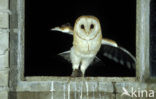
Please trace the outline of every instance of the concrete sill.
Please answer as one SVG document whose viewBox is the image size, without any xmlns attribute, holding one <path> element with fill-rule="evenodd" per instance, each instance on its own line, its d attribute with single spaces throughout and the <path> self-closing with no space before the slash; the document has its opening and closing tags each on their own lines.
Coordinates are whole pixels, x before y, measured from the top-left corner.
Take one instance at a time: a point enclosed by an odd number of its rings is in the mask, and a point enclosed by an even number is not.
<svg viewBox="0 0 156 99">
<path fill-rule="evenodd" d="M 136 78 L 134 77 L 84 77 L 86 78 L 80 77 L 75 77 L 77 78 L 69 77 L 64 77 L 50 76 L 32 76 L 30 77 L 25 77 L 25 80 L 28 81 L 69 81 L 67 80 L 74 81 L 84 81 L 82 80 L 91 81 L 106 82 L 117 82 L 130 81 L 135 82 L 136 80 Z"/>
</svg>

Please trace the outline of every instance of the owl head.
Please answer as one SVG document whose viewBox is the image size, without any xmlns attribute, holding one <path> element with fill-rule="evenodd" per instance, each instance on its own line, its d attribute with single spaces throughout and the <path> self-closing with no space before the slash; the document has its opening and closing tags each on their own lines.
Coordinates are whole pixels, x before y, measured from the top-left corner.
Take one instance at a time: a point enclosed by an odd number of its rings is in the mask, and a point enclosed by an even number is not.
<svg viewBox="0 0 156 99">
<path fill-rule="evenodd" d="M 81 38 L 87 39 L 92 38 L 99 33 L 101 33 L 101 28 L 100 23 L 98 19 L 99 18 L 97 18 L 94 16 L 81 16 L 78 18 L 77 19 L 74 26 L 74 33 L 78 34 Z"/>
</svg>

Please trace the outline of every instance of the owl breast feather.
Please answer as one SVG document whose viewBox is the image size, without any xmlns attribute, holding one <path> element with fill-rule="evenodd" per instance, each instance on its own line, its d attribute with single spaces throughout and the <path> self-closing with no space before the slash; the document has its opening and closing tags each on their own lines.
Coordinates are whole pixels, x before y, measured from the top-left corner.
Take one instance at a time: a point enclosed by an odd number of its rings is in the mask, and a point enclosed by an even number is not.
<svg viewBox="0 0 156 99">
<path fill-rule="evenodd" d="M 100 35 L 95 38 L 91 40 L 84 40 L 78 37 L 75 37 L 74 40 L 73 45 L 76 50 L 77 51 L 78 51 L 83 54 L 91 54 L 96 55 L 96 54 L 99 50 L 101 46 L 101 36 Z"/>
</svg>

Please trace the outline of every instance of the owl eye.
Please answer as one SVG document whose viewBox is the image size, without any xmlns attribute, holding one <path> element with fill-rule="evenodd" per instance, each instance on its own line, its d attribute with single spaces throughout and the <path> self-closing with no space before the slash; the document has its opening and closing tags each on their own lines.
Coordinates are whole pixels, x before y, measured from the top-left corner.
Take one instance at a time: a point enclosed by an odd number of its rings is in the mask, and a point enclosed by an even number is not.
<svg viewBox="0 0 156 99">
<path fill-rule="evenodd" d="M 82 29 L 84 29 L 84 25 L 82 23 L 81 28 Z"/>
<path fill-rule="evenodd" d="M 90 26 L 90 29 L 93 29 L 94 27 L 94 25 L 92 23 Z"/>
</svg>

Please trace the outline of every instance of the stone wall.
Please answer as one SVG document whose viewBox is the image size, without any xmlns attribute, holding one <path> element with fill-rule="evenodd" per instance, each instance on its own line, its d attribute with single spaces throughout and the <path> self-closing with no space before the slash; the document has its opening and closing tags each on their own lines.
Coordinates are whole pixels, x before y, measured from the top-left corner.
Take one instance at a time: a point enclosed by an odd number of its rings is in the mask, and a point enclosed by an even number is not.
<svg viewBox="0 0 156 99">
<path fill-rule="evenodd" d="M 149 32 L 144 30 L 148 30 L 147 25 L 142 25 L 147 22 L 148 18 L 148 13 L 147 15 L 144 10 L 148 10 L 145 5 L 148 0 L 137 0 L 138 6 L 139 7 L 137 17 L 138 21 L 137 22 L 137 49 L 137 66 L 136 70 L 137 74 L 137 77 L 131 78 L 118 78 L 114 77 L 108 78 L 103 77 L 99 78 L 98 77 L 82 78 L 58 77 L 23 77 L 24 69 L 24 57 L 23 59 L 24 53 L 23 49 L 24 43 L 24 4 L 24 0 L 10 0 L 10 3 L 9 0 L 0 0 L 0 99 L 14 99 L 133 99 L 129 96 L 121 96 L 123 91 L 123 87 L 127 89 L 127 91 L 131 94 L 132 87 L 133 88 L 139 92 L 146 89 L 149 95 L 149 90 L 153 90 L 156 92 L 156 81 L 152 82 L 144 82 L 148 80 L 144 78 L 149 78 L 147 71 L 149 65 L 147 64 L 148 58 L 146 54 L 148 54 L 147 48 L 146 48 L 148 44 L 143 43 L 149 40 L 146 37 L 142 43 L 142 36 L 147 37 Z M 136 99 L 140 99 L 140 97 L 133 97 Z M 11 12 L 9 9 L 9 4 L 12 4 L 10 5 Z M 147 17 L 139 18 L 144 15 Z M 144 4 L 141 2 L 146 1 Z M 141 99 L 147 99 L 146 97 Z M 11 15 L 10 20 L 8 19 Z M 154 92 L 155 98 L 156 94 Z M 149 99 L 154 99 L 153 97 Z M 146 8 L 142 10 L 142 8 Z M 10 78 L 9 76 L 10 73 Z"/>
<path fill-rule="evenodd" d="M 8 99 L 8 82 L 9 68 L 8 57 L 9 53 L 8 55 L 9 47 L 9 13 L 10 15 L 9 6 L 9 0 L 0 0 L 0 99 Z"/>
</svg>

